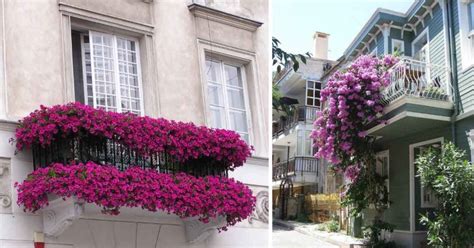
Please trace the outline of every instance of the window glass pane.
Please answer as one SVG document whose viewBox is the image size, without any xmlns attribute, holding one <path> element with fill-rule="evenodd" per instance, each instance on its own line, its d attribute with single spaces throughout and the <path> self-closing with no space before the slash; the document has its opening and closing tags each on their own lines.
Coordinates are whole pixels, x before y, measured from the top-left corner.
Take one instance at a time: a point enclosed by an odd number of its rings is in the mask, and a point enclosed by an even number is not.
<svg viewBox="0 0 474 248">
<path fill-rule="evenodd" d="M 92 40 L 94 68 L 93 75 L 95 82 L 96 104 L 97 107 L 101 107 L 107 110 L 112 111 L 116 110 L 115 91 L 115 84 L 113 74 L 113 58 L 114 60 L 112 42 L 113 38 L 112 36 L 98 33 L 92 33 Z"/>
<path fill-rule="evenodd" d="M 230 129 L 237 131 L 243 132 L 247 132 L 247 122 L 246 115 L 244 111 L 237 111 L 231 110 L 229 111 L 230 125 Z"/>
<path fill-rule="evenodd" d="M 225 70 L 225 73 L 226 83 L 229 85 L 233 86 L 242 87 L 241 77 L 240 72 L 240 68 L 234 66 L 226 65 L 224 66 Z"/>
<path fill-rule="evenodd" d="M 217 83 L 222 83 L 220 72 L 220 65 L 218 62 L 214 61 L 208 59 L 207 61 L 206 59 L 206 70 L 207 80 L 210 81 Z"/>
<path fill-rule="evenodd" d="M 321 89 L 321 82 L 316 82 L 315 86 L 317 86 L 314 88 L 318 89 Z"/>
<path fill-rule="evenodd" d="M 304 138 L 303 136 L 305 143 L 304 141 L 305 145 L 305 151 L 304 155 L 309 156 L 313 155 L 312 154 L 312 141 L 310 137 L 311 132 L 310 131 L 306 131 L 305 134 Z"/>
<path fill-rule="evenodd" d="M 297 155 L 303 155 L 304 151 L 304 143 L 303 130 L 298 130 L 297 133 Z"/>
<path fill-rule="evenodd" d="M 314 82 L 312 81 L 308 81 L 307 83 L 307 87 L 310 88 L 314 88 Z"/>
<path fill-rule="evenodd" d="M 313 91 L 314 90 L 308 90 L 307 93 L 308 98 L 309 97 L 313 97 L 314 96 Z"/>
<path fill-rule="evenodd" d="M 216 128 L 225 128 L 224 124 L 225 122 L 223 118 L 224 118 L 224 108 L 211 106 L 210 108 L 211 116 L 211 127 Z"/>
<path fill-rule="evenodd" d="M 307 105 L 312 106 L 313 106 L 313 102 L 314 103 L 312 98 L 307 98 Z"/>
<path fill-rule="evenodd" d="M 122 112 L 140 113 L 141 109 L 141 102 L 138 81 L 138 65 L 136 59 L 136 52 L 135 41 L 125 39 L 121 38 L 117 38 L 117 55 L 119 67 L 118 66 L 119 71 L 121 94 L 121 104 Z"/>
<path fill-rule="evenodd" d="M 244 101 L 243 89 L 228 89 L 227 93 L 228 95 L 229 101 L 229 105 L 231 108 L 235 108 L 245 110 Z"/>
<path fill-rule="evenodd" d="M 209 84 L 208 89 L 208 91 L 209 103 L 213 105 L 223 106 L 223 99 L 222 86 L 214 84 Z"/>
<path fill-rule="evenodd" d="M 470 3 L 468 9 L 470 21 L 470 30 L 474 30 L 474 3 Z"/>
</svg>

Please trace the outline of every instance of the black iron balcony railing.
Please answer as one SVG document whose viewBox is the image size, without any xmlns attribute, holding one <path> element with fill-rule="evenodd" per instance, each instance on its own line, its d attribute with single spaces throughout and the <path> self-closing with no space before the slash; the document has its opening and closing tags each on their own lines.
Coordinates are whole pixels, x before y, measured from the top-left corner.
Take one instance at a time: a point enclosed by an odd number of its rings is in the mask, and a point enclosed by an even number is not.
<svg viewBox="0 0 474 248">
<path fill-rule="evenodd" d="M 311 157 L 301 157 L 297 156 L 299 157 L 294 157 L 289 159 L 289 161 L 285 161 L 274 164 L 272 169 L 273 175 L 273 180 L 279 180 L 284 178 L 287 176 L 294 176 L 298 174 L 302 175 L 306 172 L 315 173 L 317 177 L 319 173 L 319 160 L 315 158 Z"/>
<path fill-rule="evenodd" d="M 274 123 L 273 128 L 273 137 L 275 138 L 282 134 L 283 134 L 294 127 L 300 122 L 304 122 L 311 123 L 316 119 L 316 114 L 319 109 L 320 108 L 308 106 L 298 106 L 292 115 L 281 118 L 278 122 Z"/>
<path fill-rule="evenodd" d="M 79 137 L 74 137 L 57 139 L 54 143 L 47 147 L 42 147 L 36 144 L 32 148 L 34 168 L 45 167 L 53 163 L 61 163 L 66 164 L 76 162 L 80 162 L 85 163 L 90 161 L 99 164 L 116 166 L 120 170 L 124 170 L 130 167 L 135 166 L 157 170 L 161 173 L 170 173 L 170 174 L 182 172 L 196 176 L 218 175 L 227 177 L 228 171 L 226 167 L 219 166 L 218 162 L 207 159 L 194 159 L 183 162 L 174 157 L 169 155 L 166 151 L 159 153 L 154 153 L 147 156 L 144 156 L 122 144 L 114 140 L 95 136 L 83 136 Z"/>
</svg>

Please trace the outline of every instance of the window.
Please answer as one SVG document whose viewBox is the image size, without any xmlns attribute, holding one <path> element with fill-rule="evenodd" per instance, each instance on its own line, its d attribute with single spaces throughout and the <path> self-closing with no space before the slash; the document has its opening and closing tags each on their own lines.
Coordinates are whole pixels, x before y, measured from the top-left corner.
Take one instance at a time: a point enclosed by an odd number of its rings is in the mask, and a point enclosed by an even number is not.
<svg viewBox="0 0 474 248">
<path fill-rule="evenodd" d="M 246 96 L 244 88 L 243 71 L 241 66 L 214 59 L 208 58 L 206 60 L 206 72 L 208 87 L 208 99 L 210 115 L 210 123 L 211 127 L 229 129 L 233 130 L 240 134 L 245 141 L 249 142 L 249 131 Z"/>
<path fill-rule="evenodd" d="M 469 68 L 474 65 L 474 0 L 459 0 L 458 3 L 459 14 L 460 32 L 461 56 L 461 65 L 464 70 Z"/>
<path fill-rule="evenodd" d="M 315 107 L 321 108 L 320 107 L 320 96 L 321 86 L 321 82 L 311 81 L 307 81 L 306 92 L 306 106 Z"/>
<path fill-rule="evenodd" d="M 395 54 L 404 55 L 404 42 L 403 40 L 393 39 L 392 40 L 392 54 Z"/>
<path fill-rule="evenodd" d="M 389 152 L 390 151 L 386 150 L 376 154 L 376 172 L 381 176 L 386 177 L 385 180 L 385 185 L 387 189 L 387 192 L 390 193 L 389 182 Z"/>
<path fill-rule="evenodd" d="M 474 2 L 472 2 L 468 4 L 468 9 L 469 23 L 470 29 L 469 29 L 471 32 L 474 31 Z"/>
<path fill-rule="evenodd" d="M 300 156 L 313 156 L 312 140 L 310 137 L 311 131 L 307 130 L 298 129 L 297 132 L 297 155 Z"/>
<path fill-rule="evenodd" d="M 416 60 L 423 61 L 421 62 L 429 63 L 429 43 L 428 32 L 428 28 L 426 28 L 412 43 L 412 48 L 413 58 Z"/>
<path fill-rule="evenodd" d="M 122 37 L 115 35 L 92 31 L 84 32 L 72 31 L 73 51 L 74 77 L 75 84 L 76 100 L 97 108 L 102 108 L 109 111 L 124 112 L 131 112 L 139 115 L 143 114 L 143 106 L 139 60 L 139 53 L 138 42 L 131 38 Z"/>
<path fill-rule="evenodd" d="M 420 182 L 421 207 L 424 208 L 433 208 L 437 206 L 437 200 L 431 188 L 422 186 Z M 441 142 L 434 142 L 436 143 L 432 143 L 424 145 L 419 146 L 414 148 L 415 159 L 424 151 L 431 147 L 437 149 L 441 149 Z"/>
<path fill-rule="evenodd" d="M 377 57 L 377 46 L 375 46 L 375 48 L 368 54 L 375 57 L 376 55 Z"/>
</svg>

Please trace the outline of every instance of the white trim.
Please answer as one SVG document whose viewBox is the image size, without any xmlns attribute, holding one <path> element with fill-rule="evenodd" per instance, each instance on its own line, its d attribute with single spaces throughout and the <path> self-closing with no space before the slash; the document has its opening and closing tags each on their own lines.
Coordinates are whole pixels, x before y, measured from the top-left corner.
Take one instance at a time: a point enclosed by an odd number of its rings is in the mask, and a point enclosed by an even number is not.
<svg viewBox="0 0 474 248">
<path fill-rule="evenodd" d="M 405 47 L 404 40 L 403 40 L 392 38 L 391 43 L 391 52 L 393 55 L 394 51 L 394 46 L 396 42 L 397 44 L 397 42 L 401 44 L 401 51 L 399 51 L 403 54 L 405 54 Z"/>
<path fill-rule="evenodd" d="M 461 68 L 464 72 L 468 68 L 474 65 L 474 50 L 474 41 L 470 40 L 474 38 L 472 35 L 470 39 L 469 26 L 469 19 L 468 6 L 469 2 L 467 1 L 458 0 L 457 3 L 458 12 L 459 30 L 461 57 Z"/>
<path fill-rule="evenodd" d="M 409 147 L 409 167 L 410 185 L 410 232 L 414 233 L 415 229 L 415 183 L 414 158 L 414 148 L 421 146 L 435 143 L 440 142 L 442 145 L 444 142 L 444 137 L 440 137 L 438 138 L 432 139 L 416 143 L 410 144 Z"/>
<path fill-rule="evenodd" d="M 387 149 L 376 153 L 376 159 L 378 159 L 378 157 L 384 158 L 385 156 L 387 159 L 387 175 L 386 184 L 388 196 L 388 200 L 390 201 L 390 155 L 389 149 Z M 388 208 L 390 208 L 390 202 L 388 204 Z M 382 171 L 383 169 L 383 164 L 382 166 Z M 377 163 L 376 164 L 377 166 Z"/>
</svg>

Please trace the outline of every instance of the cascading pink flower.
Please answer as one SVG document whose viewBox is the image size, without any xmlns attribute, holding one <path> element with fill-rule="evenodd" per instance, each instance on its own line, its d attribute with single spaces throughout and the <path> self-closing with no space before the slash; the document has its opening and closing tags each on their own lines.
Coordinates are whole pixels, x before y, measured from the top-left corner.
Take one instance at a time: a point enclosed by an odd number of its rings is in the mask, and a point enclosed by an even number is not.
<svg viewBox="0 0 474 248">
<path fill-rule="evenodd" d="M 113 166 L 105 166 L 89 162 L 85 164 L 77 164 L 65 165 L 57 163 L 45 168 L 38 169 L 31 173 L 23 183 L 14 185 L 18 190 L 18 204 L 24 206 L 25 211 L 35 212 L 48 204 L 48 194 L 53 194 L 64 198 L 73 196 L 88 203 L 94 203 L 102 207 L 104 213 L 115 215 L 119 213 L 120 207 L 139 207 L 153 212 L 160 210 L 175 214 L 182 218 L 191 217 L 199 217 L 200 221 L 207 223 L 211 217 L 225 216 L 227 223 L 218 230 L 226 230 L 228 226 L 232 226 L 248 217 L 254 209 L 256 200 L 249 188 L 242 183 L 229 178 L 214 176 L 196 177 L 182 173 L 176 174 L 163 174 L 151 169 L 142 169 L 138 167 L 132 167 L 122 172 Z"/>
<path fill-rule="evenodd" d="M 356 145 L 362 140 L 367 138 L 366 128 L 375 121 L 379 123 L 385 123 L 377 117 L 383 112 L 383 105 L 381 101 L 382 97 L 381 92 L 390 83 L 388 69 L 398 62 L 398 58 L 388 55 L 383 58 L 377 58 L 370 56 L 362 56 L 355 60 L 348 68 L 343 71 L 338 71 L 330 77 L 325 88 L 321 92 L 321 101 L 326 102 L 326 107 L 322 112 L 318 113 L 318 117 L 314 123 L 314 127 L 311 136 L 314 140 L 314 145 L 317 150 L 315 156 L 318 158 L 325 158 L 337 168 L 338 167 L 344 171 L 349 167 L 351 171 L 349 176 L 354 179 L 355 172 L 355 168 L 349 166 L 353 163 L 352 159 L 354 155 L 365 151 L 359 150 L 367 148 Z"/>
<path fill-rule="evenodd" d="M 34 144 L 38 144 L 44 147 L 51 145 L 57 138 L 68 138 L 83 135 L 91 135 L 115 140 L 144 156 L 156 153 L 165 152 L 174 157 L 180 162 L 184 162 L 195 159 L 206 159 L 215 161 L 221 166 L 232 170 L 236 167 L 242 166 L 250 155 L 253 148 L 248 146 L 235 131 L 220 129 L 213 129 L 203 126 L 197 126 L 192 123 L 170 121 L 163 118 L 154 119 L 146 116 L 142 117 L 131 113 L 116 113 L 94 108 L 80 103 L 71 103 L 63 105 L 58 105 L 50 107 L 41 106 L 39 110 L 33 112 L 22 120 L 16 131 L 16 149 L 20 151 Z"/>
</svg>

